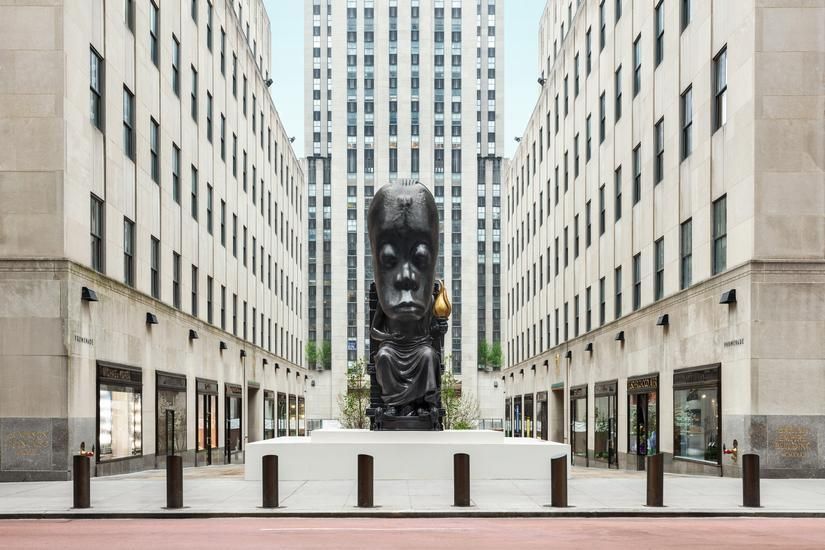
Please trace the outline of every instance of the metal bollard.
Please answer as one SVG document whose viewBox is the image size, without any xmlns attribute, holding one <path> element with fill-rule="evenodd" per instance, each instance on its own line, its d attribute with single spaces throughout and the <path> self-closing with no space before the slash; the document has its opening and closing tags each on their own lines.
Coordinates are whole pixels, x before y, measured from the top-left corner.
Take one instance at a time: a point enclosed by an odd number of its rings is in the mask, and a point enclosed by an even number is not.
<svg viewBox="0 0 825 550">
<path fill-rule="evenodd" d="M 359 454 L 357 458 L 357 472 L 358 476 L 357 483 L 358 494 L 357 499 L 357 506 L 370 508 L 374 506 L 373 475 L 373 457 L 369 455 Z"/>
<path fill-rule="evenodd" d="M 759 455 L 752 453 L 742 455 L 743 477 L 743 507 L 760 507 L 760 464 Z"/>
<path fill-rule="evenodd" d="M 279 506 L 278 469 L 278 455 L 265 455 L 262 459 L 262 470 L 263 490 L 262 508 L 276 508 Z"/>
<path fill-rule="evenodd" d="M 466 507 L 470 506 L 470 458 L 468 454 L 464 453 L 456 453 L 454 456 L 454 506 L 459 507 Z"/>
<path fill-rule="evenodd" d="M 567 476 L 567 463 L 568 457 L 565 455 L 551 459 L 551 506 L 556 507 L 568 507 Z"/>
<path fill-rule="evenodd" d="M 179 455 L 168 455 L 166 458 L 166 469 L 167 509 L 183 508 L 183 470 L 182 457 Z"/>
<path fill-rule="evenodd" d="M 73 455 L 73 470 L 72 474 L 73 486 L 73 508 L 90 508 L 90 457 L 82 455 Z"/>
<path fill-rule="evenodd" d="M 654 455 L 646 456 L 647 494 L 646 505 L 650 507 L 663 507 L 663 454 L 658 453 Z"/>
</svg>

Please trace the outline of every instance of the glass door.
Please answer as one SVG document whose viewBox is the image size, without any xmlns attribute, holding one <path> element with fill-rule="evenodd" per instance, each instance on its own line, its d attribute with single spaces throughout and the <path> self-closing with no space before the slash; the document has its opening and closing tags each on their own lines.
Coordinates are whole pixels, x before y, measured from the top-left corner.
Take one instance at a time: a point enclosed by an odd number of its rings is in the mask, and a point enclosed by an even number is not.
<svg viewBox="0 0 825 550">
<path fill-rule="evenodd" d="M 628 454 L 636 456 L 637 468 L 644 471 L 644 457 L 658 453 L 658 434 L 657 391 L 652 391 L 647 393 L 632 394 L 628 396 L 628 417 L 629 421 Z"/>
<path fill-rule="evenodd" d="M 595 398 L 594 406 L 595 408 L 595 418 L 594 433 L 595 437 L 594 446 L 594 459 L 600 462 L 607 463 L 608 467 L 618 467 L 617 454 L 617 399 L 616 395 L 602 395 Z"/>
<path fill-rule="evenodd" d="M 512 435 L 511 407 L 512 399 L 508 397 L 505 401 L 505 414 L 504 423 L 505 437 L 511 437 Z"/>
<path fill-rule="evenodd" d="M 212 449 L 217 447 L 218 438 L 217 435 L 217 396 L 209 394 L 199 394 L 197 397 L 197 450 L 196 461 L 198 456 L 204 456 L 206 466 L 212 464 Z"/>
<path fill-rule="evenodd" d="M 572 464 L 587 465 L 587 397 L 582 397 L 571 400 L 571 438 Z"/>
<path fill-rule="evenodd" d="M 231 463 L 233 454 L 240 452 L 242 449 L 241 426 L 241 411 L 242 401 L 241 397 L 231 396 L 225 397 L 225 427 L 226 457 L 226 464 Z"/>
</svg>

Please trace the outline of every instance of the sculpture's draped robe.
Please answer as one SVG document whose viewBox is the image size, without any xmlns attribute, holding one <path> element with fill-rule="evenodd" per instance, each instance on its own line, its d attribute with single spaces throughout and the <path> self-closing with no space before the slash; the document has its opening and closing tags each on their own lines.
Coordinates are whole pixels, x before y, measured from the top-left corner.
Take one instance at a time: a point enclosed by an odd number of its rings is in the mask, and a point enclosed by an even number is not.
<svg viewBox="0 0 825 550">
<path fill-rule="evenodd" d="M 429 407 L 436 407 L 438 403 L 438 379 L 440 368 L 440 359 L 432 344 L 432 336 L 424 327 L 429 328 L 429 318 L 425 318 L 420 335 L 403 335 L 390 333 L 386 328 L 386 318 L 379 307 L 376 312 L 371 329 L 371 335 L 379 344 L 379 348 L 375 355 L 375 365 L 376 377 L 381 390 L 382 400 L 386 406 L 401 407 L 423 401 Z"/>
</svg>

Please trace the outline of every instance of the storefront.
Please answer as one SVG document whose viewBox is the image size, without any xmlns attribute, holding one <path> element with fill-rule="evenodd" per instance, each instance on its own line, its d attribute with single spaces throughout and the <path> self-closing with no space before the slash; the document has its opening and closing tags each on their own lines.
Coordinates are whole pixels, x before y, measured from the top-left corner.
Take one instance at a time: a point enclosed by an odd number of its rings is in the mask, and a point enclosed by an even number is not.
<svg viewBox="0 0 825 550">
<path fill-rule="evenodd" d="M 289 412 L 289 436 L 297 436 L 297 399 L 295 395 L 288 396 Z"/>
<path fill-rule="evenodd" d="M 523 396 L 524 416 L 524 430 L 523 437 L 534 437 L 534 398 L 533 394 L 527 394 Z"/>
<path fill-rule="evenodd" d="M 721 408 L 720 404 L 721 394 L 721 366 L 717 365 L 675 370 L 673 383 L 674 391 L 674 459 L 694 461 L 713 466 L 721 466 Z"/>
<path fill-rule="evenodd" d="M 658 403 L 659 373 L 637 377 L 628 378 L 627 384 L 628 404 L 628 466 L 632 468 L 635 456 L 635 465 L 638 470 L 645 470 L 645 456 L 657 454 L 659 447 L 658 440 L 659 412 Z"/>
<path fill-rule="evenodd" d="M 242 409 L 243 395 L 241 386 L 232 384 L 225 384 L 225 463 L 229 464 L 242 450 Z"/>
<path fill-rule="evenodd" d="M 513 415 L 513 437 L 522 437 L 522 396 L 518 396 L 514 398 Z"/>
<path fill-rule="evenodd" d="M 548 396 L 546 391 L 538 392 L 536 398 L 537 403 L 536 426 L 536 437 L 547 441 L 549 436 L 548 431 L 549 426 L 548 423 Z"/>
<path fill-rule="evenodd" d="M 504 423 L 505 437 L 512 437 L 513 434 L 512 429 L 512 418 L 511 414 L 512 406 L 512 398 L 505 398 L 505 414 Z"/>
<path fill-rule="evenodd" d="M 142 456 L 142 371 L 138 368 L 127 367 L 103 362 L 97 362 L 97 390 L 98 395 L 97 412 L 97 461 L 102 462 L 127 459 Z"/>
<path fill-rule="evenodd" d="M 587 418 L 587 402 L 588 390 L 586 385 L 572 387 L 570 390 L 570 424 L 571 458 L 572 464 L 586 466 L 588 465 L 587 441 L 587 431 L 588 427 Z"/>
<path fill-rule="evenodd" d="M 276 437 L 276 408 L 275 393 L 270 390 L 264 390 L 264 428 L 263 439 L 271 439 Z"/>
<path fill-rule="evenodd" d="M 187 447 L 187 380 L 185 376 L 157 371 L 156 376 L 156 457 L 160 458 L 172 453 L 181 454 L 185 452 Z"/>
<path fill-rule="evenodd" d="M 218 445 L 218 383 L 212 380 L 196 379 L 196 412 L 197 424 L 195 465 L 211 465 L 213 460 L 213 449 L 217 449 Z"/>
<path fill-rule="evenodd" d="M 278 426 L 277 437 L 283 437 L 287 436 L 287 396 L 283 393 L 277 393 L 277 412 Z"/>
<path fill-rule="evenodd" d="M 610 468 L 618 468 L 618 457 L 617 453 L 618 431 L 617 427 L 618 411 L 617 388 L 619 383 L 615 380 L 606 382 L 596 382 L 594 389 L 594 451 L 593 456 L 595 461 Z"/>
<path fill-rule="evenodd" d="M 305 411 L 305 397 L 298 397 L 297 401 L 298 407 L 298 436 L 306 436 Z"/>
</svg>

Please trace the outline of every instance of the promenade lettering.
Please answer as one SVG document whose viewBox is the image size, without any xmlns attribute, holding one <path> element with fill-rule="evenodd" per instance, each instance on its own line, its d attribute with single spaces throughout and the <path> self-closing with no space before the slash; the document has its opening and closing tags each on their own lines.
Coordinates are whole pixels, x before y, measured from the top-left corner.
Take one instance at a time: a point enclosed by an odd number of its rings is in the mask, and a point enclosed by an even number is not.
<svg viewBox="0 0 825 550">
<path fill-rule="evenodd" d="M 777 429 L 777 436 L 774 443 L 776 449 L 783 458 L 802 458 L 806 456 L 810 450 L 812 438 L 808 427 L 790 426 L 782 426 Z"/>
<path fill-rule="evenodd" d="M 44 431 L 20 431 L 9 433 L 7 437 L 7 445 L 19 456 L 35 456 L 44 452 L 50 446 L 49 433 Z"/>
</svg>

